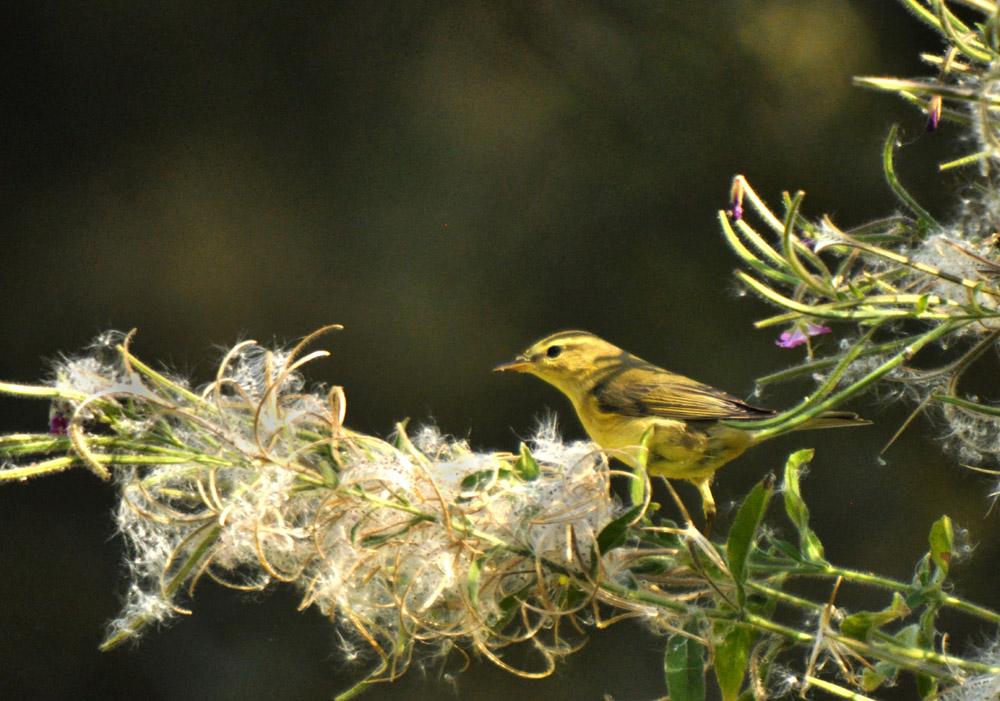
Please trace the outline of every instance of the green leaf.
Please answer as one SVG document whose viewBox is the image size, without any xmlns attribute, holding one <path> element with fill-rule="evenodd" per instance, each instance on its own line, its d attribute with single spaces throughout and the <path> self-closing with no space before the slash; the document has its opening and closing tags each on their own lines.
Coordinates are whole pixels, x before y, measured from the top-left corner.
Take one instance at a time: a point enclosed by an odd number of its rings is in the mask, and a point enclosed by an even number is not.
<svg viewBox="0 0 1000 701">
<path fill-rule="evenodd" d="M 672 558 L 666 557 L 657 557 L 651 556 L 637 559 L 633 561 L 629 568 L 630 572 L 640 579 L 651 577 L 659 577 L 675 570 L 677 565 L 676 561 Z"/>
<path fill-rule="evenodd" d="M 669 696 L 672 701 L 704 701 L 706 692 L 704 673 L 704 646 L 697 640 L 681 634 L 675 634 L 668 639 L 665 657 L 665 675 Z M 692 635 L 698 635 L 698 627 L 696 619 L 685 625 L 685 630 Z"/>
<path fill-rule="evenodd" d="M 873 630 L 909 614 L 910 610 L 899 592 L 894 592 L 892 602 L 887 609 L 877 612 L 869 612 L 865 611 L 850 615 L 841 620 L 840 631 L 843 635 L 862 641 L 866 641 Z"/>
<path fill-rule="evenodd" d="M 863 690 L 868 693 L 873 691 L 885 684 L 893 685 L 898 675 L 899 667 L 889 662 L 882 661 L 875 664 L 873 669 L 865 669 L 862 675 L 861 685 Z"/>
<path fill-rule="evenodd" d="M 922 558 L 914 577 L 914 586 L 926 586 L 931 583 L 931 558 L 929 553 Z"/>
<path fill-rule="evenodd" d="M 746 564 L 751 548 L 756 537 L 765 511 L 772 493 L 774 484 L 774 477 L 772 473 L 756 485 L 740 506 L 730 530 L 727 543 L 727 554 L 729 567 L 737 587 L 738 599 L 741 608 L 745 600 L 744 584 L 747 578 Z"/>
<path fill-rule="evenodd" d="M 877 613 L 865 611 L 850 615 L 844 618 L 840 624 L 840 633 L 845 636 L 861 641 L 865 641 L 872 630 L 878 627 Z"/>
<path fill-rule="evenodd" d="M 810 462 L 814 455 L 814 451 L 810 449 L 805 449 L 794 452 L 786 461 L 784 476 L 785 488 L 785 504 L 787 513 L 797 528 L 801 529 L 802 525 L 808 525 L 808 510 L 801 496 L 800 487 L 800 471 Z"/>
<path fill-rule="evenodd" d="M 484 485 L 488 483 L 493 474 L 493 470 L 484 470 L 468 474 L 462 480 L 460 484 L 460 488 L 463 492 L 480 491 Z"/>
<path fill-rule="evenodd" d="M 940 610 L 940 604 L 935 601 L 935 605 L 928 605 L 921 614 L 919 619 L 920 635 L 920 642 L 923 649 L 930 651 L 934 649 L 935 641 L 940 637 L 935 624 L 937 614 Z"/>
<path fill-rule="evenodd" d="M 815 532 L 810 529 L 805 529 L 802 533 L 802 541 L 800 546 L 807 561 L 815 563 L 825 562 L 824 555 L 824 550 L 821 542 Z"/>
<path fill-rule="evenodd" d="M 410 444 L 405 431 L 409 421 L 409 417 L 396 423 L 396 433 L 393 442 L 394 447 L 401 452 L 407 453 Z"/>
<path fill-rule="evenodd" d="M 358 532 L 356 531 L 357 525 L 352 529 L 352 538 L 357 539 L 357 543 L 363 547 L 376 547 L 405 533 L 420 523 L 427 521 L 433 521 L 435 517 L 428 515 L 415 515 L 397 528 L 389 530 L 380 530 L 375 534 L 357 538 Z"/>
<path fill-rule="evenodd" d="M 941 601 L 941 591 L 939 585 L 928 585 L 916 589 L 910 592 L 906 597 L 906 605 L 911 609 L 915 609 L 922 606 L 927 606 Z"/>
<path fill-rule="evenodd" d="M 498 606 L 498 615 L 494 615 L 488 622 L 491 629 L 495 631 L 502 631 L 520 610 L 521 605 L 528 596 L 528 592 L 535 586 L 537 580 L 532 577 L 526 581 L 522 587 L 512 592 L 499 601 Z"/>
<path fill-rule="evenodd" d="M 892 637 L 900 646 L 910 648 L 920 647 L 919 642 L 921 636 L 920 627 L 916 624 L 912 624 L 905 627 L 899 631 Z"/>
<path fill-rule="evenodd" d="M 781 539 L 771 537 L 769 540 L 774 550 L 791 559 L 797 562 L 801 562 L 801 555 L 798 550 L 793 544 Z"/>
<path fill-rule="evenodd" d="M 562 610 L 573 610 L 592 598 L 592 592 L 583 590 L 575 586 L 572 586 L 567 588 L 559 598 L 559 602 Z"/>
<path fill-rule="evenodd" d="M 629 480 L 629 488 L 630 500 L 632 504 L 642 504 L 645 499 L 645 493 L 646 471 L 649 454 L 648 442 L 654 430 L 655 426 L 650 426 L 642 435 L 639 442 L 640 447 L 637 458 L 637 464 L 632 466 L 635 479 Z"/>
<path fill-rule="evenodd" d="M 943 516 L 933 524 L 929 534 L 930 550 L 930 556 L 939 569 L 941 579 L 946 577 L 949 570 L 954 541 L 952 522 L 948 516 Z"/>
<path fill-rule="evenodd" d="M 795 525 L 800 537 L 800 551 L 805 560 L 814 563 L 825 563 L 823 547 L 817 535 L 808 527 L 809 511 L 802 497 L 799 484 L 801 470 L 810 462 L 815 452 L 810 449 L 804 449 L 791 454 L 786 463 L 784 477 L 785 504 L 787 514 Z"/>
<path fill-rule="evenodd" d="M 650 501 L 647 506 L 643 514 L 639 523 L 645 528 L 655 527 L 657 525 L 651 515 L 658 514 L 662 507 L 658 502 Z"/>
<path fill-rule="evenodd" d="M 539 477 L 541 470 L 538 462 L 536 461 L 527 445 L 522 442 L 520 446 L 520 456 L 514 466 L 514 471 L 523 481 L 533 481 Z"/>
<path fill-rule="evenodd" d="M 755 638 L 754 632 L 749 627 L 738 625 L 730 625 L 724 634 L 721 641 L 714 646 L 714 661 L 715 673 L 722 693 L 723 701 L 735 701 L 738 697 L 744 681 L 751 647 Z"/>
<path fill-rule="evenodd" d="M 631 507 L 623 514 L 606 525 L 598 535 L 597 542 L 599 552 L 603 554 L 622 546 L 625 542 L 628 527 L 638 519 L 644 505 L 640 503 Z"/>
<path fill-rule="evenodd" d="M 892 638 L 901 648 L 932 651 L 936 648 L 934 638 L 928 640 L 920 625 L 912 624 L 898 631 Z M 923 674 L 916 674 L 916 680 L 917 686 L 922 698 L 927 698 L 929 694 L 934 694 L 935 681 Z M 888 678 L 893 679 L 896 674 L 891 674 Z M 885 667 L 886 671 L 892 667 Z M 883 669 L 877 665 L 877 669 Z"/>
<path fill-rule="evenodd" d="M 939 698 L 937 693 L 938 689 L 937 679 L 932 676 L 925 674 L 919 673 L 915 675 L 917 688 L 920 698 L 925 699 Z"/>
<path fill-rule="evenodd" d="M 339 482 L 337 475 L 332 466 L 331 463 L 333 452 L 331 448 L 329 452 L 330 459 L 325 459 L 328 457 L 324 455 L 322 459 L 318 460 L 318 464 L 321 477 L 325 486 L 330 487 L 334 487 L 338 486 Z"/>
<path fill-rule="evenodd" d="M 467 577 L 467 586 L 470 604 L 474 612 L 479 612 L 479 585 L 482 563 L 484 558 L 478 558 L 473 560 L 470 564 Z"/>
<path fill-rule="evenodd" d="M 669 529 L 678 529 L 677 523 L 669 519 L 662 519 L 659 525 L 665 531 L 643 530 L 639 534 L 643 542 L 649 543 L 663 548 L 674 549 L 684 549 L 686 541 L 676 532 L 665 532 Z M 647 516 L 649 512 L 647 509 Z"/>
<path fill-rule="evenodd" d="M 460 489 L 464 492 L 478 492 L 483 490 L 486 485 L 496 480 L 503 480 L 509 478 L 512 473 L 510 470 L 500 469 L 489 469 L 474 472 L 467 475 L 463 478 L 460 484 Z"/>
</svg>

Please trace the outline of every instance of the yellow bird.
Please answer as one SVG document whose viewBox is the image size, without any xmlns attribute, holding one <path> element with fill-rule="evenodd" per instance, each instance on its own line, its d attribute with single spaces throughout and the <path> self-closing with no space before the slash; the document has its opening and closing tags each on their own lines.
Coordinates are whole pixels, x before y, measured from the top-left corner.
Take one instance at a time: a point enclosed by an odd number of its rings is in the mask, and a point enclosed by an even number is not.
<svg viewBox="0 0 1000 701">
<path fill-rule="evenodd" d="M 581 331 L 563 331 L 549 336 L 533 344 L 512 362 L 498 366 L 493 370 L 531 373 L 559 389 L 569 398 L 589 436 L 605 450 L 620 451 L 636 459 L 642 437 L 649 428 L 647 467 L 648 474 L 691 481 L 702 495 L 706 524 L 710 525 L 716 513 L 715 503 L 710 487 L 715 471 L 764 438 L 758 438 L 754 432 L 722 423 L 765 419 L 775 415 L 776 411 L 755 407 L 712 387 L 653 365 L 592 334 Z M 819 428 L 867 424 L 871 423 L 850 412 L 826 412 L 800 428 Z"/>
</svg>

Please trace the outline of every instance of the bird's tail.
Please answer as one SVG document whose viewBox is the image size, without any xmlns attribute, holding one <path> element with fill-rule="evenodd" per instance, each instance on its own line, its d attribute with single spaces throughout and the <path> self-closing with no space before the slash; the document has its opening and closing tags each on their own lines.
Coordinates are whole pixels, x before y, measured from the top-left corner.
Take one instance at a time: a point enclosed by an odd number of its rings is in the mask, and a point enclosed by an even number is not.
<svg viewBox="0 0 1000 701">
<path fill-rule="evenodd" d="M 856 425 L 867 425 L 872 423 L 871 421 L 863 418 L 854 412 L 842 411 L 830 411 L 821 414 L 815 418 L 798 427 L 798 430 L 840 427 Z"/>
</svg>

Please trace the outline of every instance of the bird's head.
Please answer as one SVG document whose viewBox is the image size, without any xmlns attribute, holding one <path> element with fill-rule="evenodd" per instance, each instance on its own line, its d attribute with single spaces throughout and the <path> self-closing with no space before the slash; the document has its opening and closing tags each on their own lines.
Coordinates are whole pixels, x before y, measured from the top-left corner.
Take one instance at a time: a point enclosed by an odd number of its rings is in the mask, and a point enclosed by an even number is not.
<svg viewBox="0 0 1000 701">
<path fill-rule="evenodd" d="M 546 337 L 533 344 L 511 362 L 496 367 L 493 371 L 515 371 L 533 374 L 556 387 L 572 398 L 581 396 L 592 386 L 595 378 L 610 365 L 619 363 L 628 356 L 623 350 L 585 331 L 563 331 Z"/>
</svg>

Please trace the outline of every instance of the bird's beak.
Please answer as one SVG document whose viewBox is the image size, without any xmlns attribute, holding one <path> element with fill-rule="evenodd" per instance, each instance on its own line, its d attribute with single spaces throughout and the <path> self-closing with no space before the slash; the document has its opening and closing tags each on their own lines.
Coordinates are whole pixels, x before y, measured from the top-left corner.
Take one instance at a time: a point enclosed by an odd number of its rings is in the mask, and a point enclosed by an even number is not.
<svg viewBox="0 0 1000 701">
<path fill-rule="evenodd" d="M 496 372 L 515 371 L 522 372 L 526 371 L 532 364 L 528 359 L 519 356 L 512 362 L 503 364 L 496 367 L 492 370 Z"/>
</svg>

